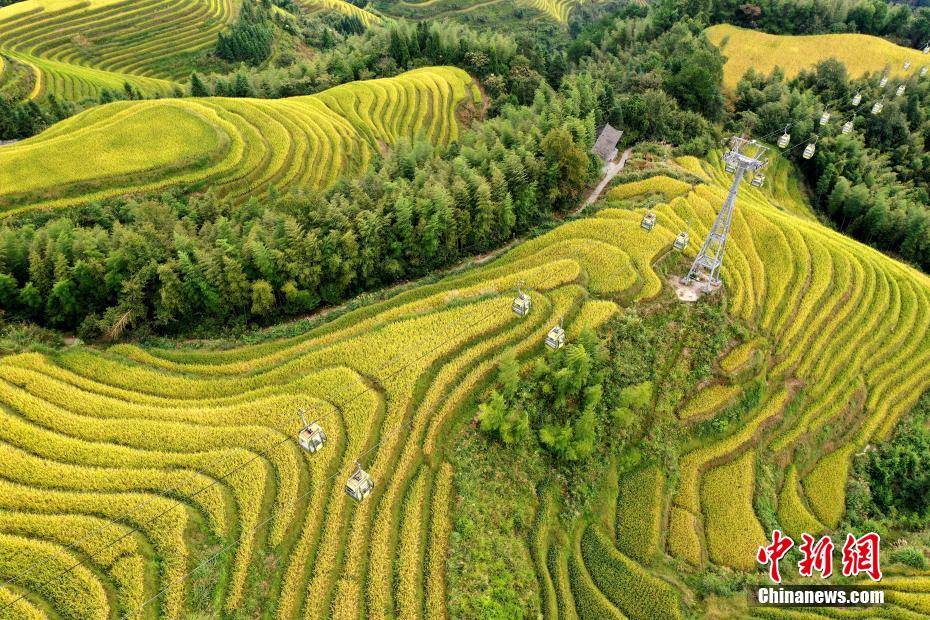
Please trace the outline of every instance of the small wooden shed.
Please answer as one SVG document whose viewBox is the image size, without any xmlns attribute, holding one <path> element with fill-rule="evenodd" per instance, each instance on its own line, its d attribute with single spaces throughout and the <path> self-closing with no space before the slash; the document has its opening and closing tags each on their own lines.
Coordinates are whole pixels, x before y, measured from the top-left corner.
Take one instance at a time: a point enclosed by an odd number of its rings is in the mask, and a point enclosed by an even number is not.
<svg viewBox="0 0 930 620">
<path fill-rule="evenodd" d="M 624 132 L 613 127 L 608 122 L 597 128 L 595 142 L 591 152 L 604 161 L 612 161 L 616 156 L 618 151 L 617 145 Z"/>
</svg>

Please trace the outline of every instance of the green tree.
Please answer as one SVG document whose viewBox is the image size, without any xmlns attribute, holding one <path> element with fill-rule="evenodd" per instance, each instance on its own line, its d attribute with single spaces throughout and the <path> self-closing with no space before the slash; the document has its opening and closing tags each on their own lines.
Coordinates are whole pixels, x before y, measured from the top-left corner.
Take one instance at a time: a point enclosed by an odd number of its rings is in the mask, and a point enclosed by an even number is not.
<svg viewBox="0 0 930 620">
<path fill-rule="evenodd" d="M 44 306 L 42 295 L 36 286 L 30 281 L 19 291 L 19 303 L 25 310 L 28 317 L 34 319 L 38 319 L 41 315 L 41 311 Z"/>
<path fill-rule="evenodd" d="M 587 155 L 576 145 L 572 136 L 563 126 L 548 131 L 540 143 L 546 174 L 546 190 L 548 200 L 560 211 L 566 210 L 575 204 L 588 181 L 589 163 Z"/>
<path fill-rule="evenodd" d="M 930 522 L 930 430 L 923 424 L 917 423 L 908 425 L 889 442 L 870 453 L 865 469 L 868 479 L 872 498 L 880 513 L 902 521 L 912 527 L 926 527 Z"/>
<path fill-rule="evenodd" d="M 190 92 L 192 97 L 205 97 L 210 96 L 210 93 L 199 75 L 195 72 L 192 72 L 190 78 Z"/>
<path fill-rule="evenodd" d="M 263 280 L 258 280 L 252 283 L 252 294 L 251 313 L 253 316 L 266 317 L 270 315 L 274 309 L 275 305 L 275 300 L 273 288 L 269 283 Z"/>
</svg>

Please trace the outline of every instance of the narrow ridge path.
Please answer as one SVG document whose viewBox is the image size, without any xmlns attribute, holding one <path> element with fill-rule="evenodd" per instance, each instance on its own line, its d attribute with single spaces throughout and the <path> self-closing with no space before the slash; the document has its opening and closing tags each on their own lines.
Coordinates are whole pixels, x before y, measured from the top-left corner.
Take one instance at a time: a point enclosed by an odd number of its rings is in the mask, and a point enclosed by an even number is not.
<svg viewBox="0 0 930 620">
<path fill-rule="evenodd" d="M 596 202 L 600 195 L 613 178 L 623 169 L 627 160 L 631 154 L 633 148 L 626 148 L 618 162 L 607 162 L 602 169 L 604 174 L 601 180 L 591 193 L 578 209 L 571 214 L 576 215 L 582 211 L 588 206 Z"/>
</svg>

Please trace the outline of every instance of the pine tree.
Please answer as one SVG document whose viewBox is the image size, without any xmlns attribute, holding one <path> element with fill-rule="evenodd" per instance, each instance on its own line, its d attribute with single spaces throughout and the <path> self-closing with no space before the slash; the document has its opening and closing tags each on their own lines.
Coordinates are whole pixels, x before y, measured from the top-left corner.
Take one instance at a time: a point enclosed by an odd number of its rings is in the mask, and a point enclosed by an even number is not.
<svg viewBox="0 0 930 620">
<path fill-rule="evenodd" d="M 226 295 L 229 302 L 237 312 L 243 310 L 247 307 L 249 299 L 249 282 L 245 275 L 241 263 L 234 258 L 227 256 L 223 257 L 224 274 L 226 285 Z"/>
<path fill-rule="evenodd" d="M 251 83 L 245 73 L 240 71 L 236 75 L 233 87 L 233 95 L 237 97 L 255 97 L 256 95 L 255 91 Z"/>
<path fill-rule="evenodd" d="M 190 91 L 192 97 L 204 97 L 211 96 L 200 76 L 195 72 L 193 72 L 190 77 Z"/>
</svg>

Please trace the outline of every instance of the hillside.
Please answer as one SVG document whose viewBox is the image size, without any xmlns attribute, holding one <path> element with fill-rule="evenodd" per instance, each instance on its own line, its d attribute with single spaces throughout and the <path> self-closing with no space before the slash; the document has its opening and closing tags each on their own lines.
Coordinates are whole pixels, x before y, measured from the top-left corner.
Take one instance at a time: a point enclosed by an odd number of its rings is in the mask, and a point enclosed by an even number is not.
<svg viewBox="0 0 930 620">
<path fill-rule="evenodd" d="M 239 11 L 240 0 L 159 0 L 155 2 L 136 0 L 25 0 L 0 8 L 0 94 L 18 99 L 40 99 L 48 94 L 74 101 L 99 98 L 103 88 L 120 93 L 127 82 L 144 96 L 171 96 L 203 61 L 204 55 L 213 51 L 219 34 L 234 22 Z M 302 0 L 299 4 L 310 13 L 333 11 L 357 18 L 365 25 L 376 23 L 379 17 L 344 0 Z"/>
<path fill-rule="evenodd" d="M 349 16 L 358 18 L 363 24 L 370 25 L 378 22 L 382 19 L 377 15 L 346 0 L 299 0 L 299 4 L 309 12 L 312 13 L 323 11 L 335 11 Z"/>
<path fill-rule="evenodd" d="M 509 5 L 538 11 L 541 17 L 563 24 L 567 24 L 569 15 L 572 9 L 582 4 L 587 0 L 425 0 L 421 1 L 409 0 L 402 0 L 396 3 L 384 4 L 381 8 L 390 14 L 413 19 L 424 19 L 464 14 L 491 9 L 495 7 Z"/>
<path fill-rule="evenodd" d="M 414 70 L 393 78 L 343 84 L 316 95 L 275 100 L 216 98 L 116 102 L 87 111 L 58 124 L 35 137 L 0 149 L 0 213 L 10 214 L 37 208 L 57 207 L 130 192 L 142 192 L 176 185 L 209 186 L 236 201 L 264 192 L 270 187 L 326 187 L 342 175 L 351 175 L 364 170 L 380 145 L 422 136 L 442 145 L 457 136 L 460 107 L 479 103 L 480 95 L 469 76 L 457 68 L 440 67 Z"/>
<path fill-rule="evenodd" d="M 0 53 L 10 61 L 5 65 L 9 70 L 16 62 L 29 70 L 18 78 L 27 89 L 26 96 L 34 99 L 50 93 L 73 100 L 98 97 L 103 87 L 120 92 L 127 81 L 145 95 L 170 94 L 176 83 L 186 79 L 190 72 L 190 61 L 197 54 L 214 46 L 217 34 L 231 23 L 239 7 L 231 0 L 197 0 L 145 2 L 138 0 L 92 0 L 88 3 L 69 0 L 26 0 L 0 9 Z"/>
<path fill-rule="evenodd" d="M 857 34 L 832 34 L 799 36 L 777 35 L 740 28 L 727 24 L 719 24 L 707 28 L 705 32 L 712 43 L 720 47 L 727 60 L 724 70 L 724 87 L 733 90 L 739 80 L 750 67 L 763 74 L 769 74 L 776 66 L 781 68 L 790 79 L 803 69 L 812 67 L 817 63 L 832 57 L 840 61 L 847 67 L 851 77 L 856 78 L 868 73 L 880 73 L 886 71 L 893 77 L 904 77 L 920 66 L 930 64 L 930 59 L 919 50 L 899 46 L 879 37 Z M 910 60 L 913 66 L 907 72 L 902 68 L 905 60 Z"/>
<path fill-rule="evenodd" d="M 653 264 L 665 255 L 675 235 L 691 219 L 695 236 L 705 233 L 730 182 L 715 156 L 708 163 L 685 157 L 678 164 L 706 181 L 656 209 L 659 223 L 650 234 L 639 228 L 641 212 L 607 209 L 520 245 L 496 261 L 350 313 L 307 333 L 254 345 L 214 350 L 140 348 L 122 344 L 102 351 L 78 345 L 58 354 L 24 354 L 0 359 L 0 452 L 1 549 L 0 576 L 10 578 L 26 563 L 43 562 L 16 583 L 34 596 L 19 603 L 25 613 L 46 604 L 64 617 L 103 617 L 139 606 L 155 595 L 162 617 L 190 617 L 191 610 L 209 612 L 213 597 L 192 594 L 219 588 L 225 610 L 263 603 L 280 617 L 441 617 L 444 611 L 454 472 L 446 454 L 469 410 L 466 404 L 508 350 L 522 357 L 541 352 L 546 330 L 564 315 L 570 340 L 585 325 L 599 325 L 625 300 L 640 306 L 666 291 Z M 795 191 L 782 187 L 744 190 L 736 213 L 726 271 L 728 312 L 756 337 L 724 358 L 716 384 L 740 391 L 756 376 L 766 384 L 759 404 L 719 439 L 697 444 L 679 460 L 680 477 L 667 506 L 663 477 L 647 471 L 634 480 L 606 475 L 602 515 L 563 531 L 551 508 L 559 499 L 542 490 L 530 546 L 545 606 L 586 617 L 677 618 L 683 595 L 649 567 L 662 549 L 686 563 L 747 567 L 743 553 L 761 541 L 762 528 L 754 511 L 754 461 L 794 464 L 777 484 L 777 520 L 788 531 L 836 526 L 844 510 L 844 486 L 852 453 L 887 433 L 930 382 L 930 279 L 775 203 Z M 323 424 L 330 441 L 316 456 L 302 452 L 293 440 L 300 405 Z M 376 481 L 372 497 L 356 505 L 341 488 L 359 459 Z M 534 311 L 521 321 L 509 309 L 520 282 L 533 295 Z M 229 546 L 217 563 L 228 568 L 195 570 L 190 586 L 181 587 L 189 566 Z M 635 552 L 614 534 L 614 518 L 644 536 Z M 924 578 L 885 580 L 885 590 L 930 591 Z M 84 556 L 94 560 L 50 583 L 49 577 Z M 900 615 L 914 602 L 904 596 L 879 612 Z M 712 413 L 725 407 L 727 398 L 700 393 Z M 130 523 L 143 534 L 110 544 Z"/>
</svg>

